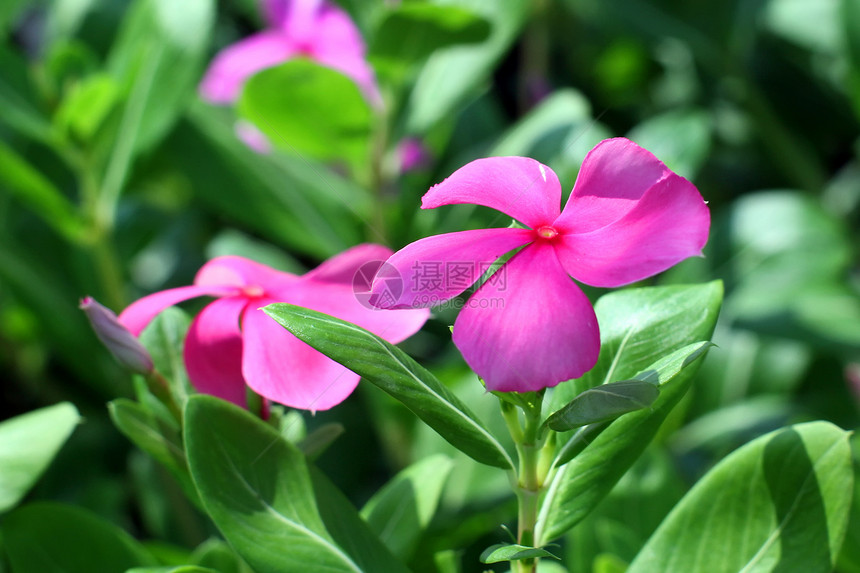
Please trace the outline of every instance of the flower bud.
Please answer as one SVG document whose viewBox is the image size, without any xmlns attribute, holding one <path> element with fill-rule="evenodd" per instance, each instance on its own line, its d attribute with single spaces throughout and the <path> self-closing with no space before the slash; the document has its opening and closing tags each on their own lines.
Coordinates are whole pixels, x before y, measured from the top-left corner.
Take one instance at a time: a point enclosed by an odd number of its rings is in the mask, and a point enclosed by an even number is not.
<svg viewBox="0 0 860 573">
<path fill-rule="evenodd" d="M 98 338 L 120 364 L 133 372 L 141 374 L 149 374 L 153 369 L 153 362 L 148 352 L 135 336 L 119 323 L 116 314 L 89 296 L 82 299 L 79 306 L 86 314 Z"/>
</svg>

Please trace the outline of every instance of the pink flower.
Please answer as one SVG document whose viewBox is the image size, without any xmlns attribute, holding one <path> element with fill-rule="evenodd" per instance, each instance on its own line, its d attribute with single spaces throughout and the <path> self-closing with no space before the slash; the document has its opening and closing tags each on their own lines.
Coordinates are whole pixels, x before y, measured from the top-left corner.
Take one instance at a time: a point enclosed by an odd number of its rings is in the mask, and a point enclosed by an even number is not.
<svg viewBox="0 0 860 573">
<path fill-rule="evenodd" d="M 404 314 L 378 311 L 360 303 L 353 292 L 353 281 L 357 271 L 366 265 L 380 262 L 391 254 L 390 250 L 380 245 L 366 244 L 350 249 L 326 261 L 309 273 L 299 276 L 279 271 L 237 256 L 225 256 L 208 261 L 197 274 L 193 285 L 165 290 L 145 297 L 132 304 L 121 313 L 118 321 L 136 335 L 162 310 L 181 301 L 200 296 L 218 297 L 200 312 L 191 323 L 185 343 L 184 358 L 190 380 L 198 391 L 217 396 L 242 406 L 246 405 L 245 384 L 265 398 L 288 406 L 316 411 L 328 409 L 346 399 L 357 386 L 359 376 L 303 343 L 259 309 L 271 303 L 286 302 L 317 310 L 357 324 L 394 343 L 401 341 L 418 331 L 427 319 L 430 311 L 416 310 Z"/>
<path fill-rule="evenodd" d="M 353 79 L 372 103 L 378 103 L 380 98 L 373 71 L 365 58 L 365 46 L 358 29 L 342 9 L 324 0 L 262 0 L 268 28 L 228 47 L 217 54 L 200 85 L 201 96 L 214 103 L 231 103 L 237 98 L 245 81 L 255 73 L 297 57 L 307 57 L 323 65 L 339 71 Z"/>
<path fill-rule="evenodd" d="M 484 381 L 489 391 L 536 391 L 582 375 L 596 364 L 601 340 L 597 320 L 588 298 L 570 278 L 598 287 L 617 287 L 649 277 L 690 256 L 699 255 L 707 240 L 710 218 L 706 204 L 693 184 L 672 172 L 652 154 L 628 140 L 621 138 L 602 141 L 587 155 L 567 204 L 560 213 L 561 186 L 553 170 L 532 159 L 519 157 L 486 158 L 467 164 L 423 196 L 422 209 L 449 204 L 472 203 L 497 209 L 530 227 L 465 231 L 429 237 L 406 246 L 386 262 L 402 276 L 411 278 L 393 302 L 384 280 L 375 280 L 370 299 L 381 308 L 427 307 L 453 298 L 474 282 L 502 255 L 519 249 L 466 303 L 454 324 L 453 339 L 468 364 Z"/>
</svg>

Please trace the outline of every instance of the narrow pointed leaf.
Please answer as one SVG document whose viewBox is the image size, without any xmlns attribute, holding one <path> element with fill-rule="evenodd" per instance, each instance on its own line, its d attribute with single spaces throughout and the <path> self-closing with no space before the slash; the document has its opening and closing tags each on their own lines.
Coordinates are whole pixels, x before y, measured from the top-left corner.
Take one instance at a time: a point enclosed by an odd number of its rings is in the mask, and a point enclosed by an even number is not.
<svg viewBox="0 0 860 573">
<path fill-rule="evenodd" d="M 71 403 L 65 402 L 14 417 L 0 423 L 0 513 L 10 509 L 22 499 L 42 474 L 80 421 L 80 417 L 76 408 Z"/>
<path fill-rule="evenodd" d="M 536 542 L 543 544 L 558 538 L 586 516 L 607 494 L 647 447 L 665 418 L 690 387 L 693 376 L 711 343 L 700 342 L 691 344 L 658 361 L 639 375 L 644 380 L 657 380 L 660 386 L 660 395 L 649 409 L 632 412 L 614 421 L 568 463 L 560 467 L 554 477 L 542 502 L 536 527 Z"/>
<path fill-rule="evenodd" d="M 351 506 L 320 472 L 314 471 L 300 451 L 288 442 L 273 428 L 238 407 L 210 396 L 196 394 L 188 399 L 185 412 L 185 440 L 190 469 L 204 506 L 218 528 L 243 559 L 257 572 L 305 571 L 311 562 L 317 570 L 336 572 L 386 571 L 399 572 L 404 569 L 367 529 Z"/>
<path fill-rule="evenodd" d="M 585 391 L 561 409 L 552 414 L 545 423 L 550 429 L 560 432 L 571 430 L 589 424 L 610 421 L 624 414 L 649 407 L 659 397 L 659 388 L 652 383 L 635 379 L 605 384 Z"/>
<path fill-rule="evenodd" d="M 279 302 L 263 308 L 268 314 L 298 338 L 361 376 L 363 380 L 372 383 L 400 401 L 450 443 L 477 461 L 506 469 L 512 468 L 513 464 L 504 448 L 471 411 L 451 392 L 428 371 L 395 346 L 360 327 L 319 312 Z"/>
<path fill-rule="evenodd" d="M 846 530 L 850 505 L 845 499 L 854 485 L 849 433 L 827 422 L 812 422 L 781 429 L 761 437 L 735 451 L 705 475 L 666 518 L 630 566 L 628 573 L 662 572 L 669 573 L 723 573 L 777 571 L 832 572 Z"/>
<path fill-rule="evenodd" d="M 540 558 L 547 557 L 557 559 L 559 558 L 542 548 L 537 548 L 514 544 L 496 544 L 483 551 L 480 557 L 481 562 L 486 564 L 518 560 Z"/>
</svg>

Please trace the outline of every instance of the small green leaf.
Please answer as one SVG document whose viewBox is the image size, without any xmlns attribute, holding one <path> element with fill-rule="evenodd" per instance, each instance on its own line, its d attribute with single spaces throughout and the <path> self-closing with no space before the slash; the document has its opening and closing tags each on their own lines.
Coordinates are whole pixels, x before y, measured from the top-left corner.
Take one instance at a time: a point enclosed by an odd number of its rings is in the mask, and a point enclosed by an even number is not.
<svg viewBox="0 0 860 573">
<path fill-rule="evenodd" d="M 179 308 L 169 307 L 156 316 L 153 320 L 141 333 L 140 340 L 149 352 L 154 364 L 155 369 L 168 381 L 171 393 L 179 407 L 183 407 L 188 395 L 193 392 L 185 368 L 183 354 L 183 345 L 190 322 L 189 316 Z"/>
<path fill-rule="evenodd" d="M 268 305 L 263 310 L 298 338 L 361 376 L 363 380 L 374 384 L 401 402 L 450 443 L 479 462 L 508 469 L 514 466 L 504 448 L 467 407 L 429 372 L 392 344 L 358 326 L 316 311 L 283 303 Z"/>
<path fill-rule="evenodd" d="M 587 390 L 579 395 L 565 406 L 551 415 L 545 422 L 550 429 L 560 432 L 571 430 L 584 425 L 609 421 L 630 412 L 649 407 L 659 397 L 659 390 L 657 386 L 649 382 L 634 379 L 609 383 Z"/>
<path fill-rule="evenodd" d="M 673 573 L 725 573 L 769 571 L 832 571 L 846 530 L 850 504 L 845 502 L 854 480 L 848 433 L 827 422 L 814 422 L 787 427 L 763 436 L 733 452 L 703 477 L 666 518 L 630 566 L 628 573 L 660 572 Z"/>
<path fill-rule="evenodd" d="M 369 57 L 384 65 L 408 65 L 422 60 L 438 49 L 451 45 L 484 41 L 490 33 L 489 23 L 469 10 L 451 5 L 444 6 L 428 3 L 404 3 L 387 10 L 373 36 L 369 51 Z"/>
<path fill-rule="evenodd" d="M 266 135 L 273 145 L 293 153 L 306 154 L 323 160 L 341 159 L 354 163 L 365 160 L 369 151 L 372 113 L 356 82 L 341 73 L 306 59 L 298 58 L 257 73 L 246 82 L 238 103 L 238 109 L 241 115 L 250 121 Z"/>
<path fill-rule="evenodd" d="M 38 502 L 20 508 L 5 517 L 1 529 L 7 554 L 14 573 L 113 573 L 141 566 L 156 566 L 154 560 L 137 541 L 124 531 L 88 511 L 75 507 L 54 503 Z"/>
<path fill-rule="evenodd" d="M 310 562 L 318 570 L 351 572 L 372 571 L 403 571 L 402 567 L 369 531 L 343 496 L 321 473 L 313 469 L 299 450 L 284 439 L 275 429 L 238 407 L 210 396 L 194 395 L 187 401 L 185 413 L 185 440 L 190 469 L 204 506 L 218 528 L 243 559 L 256 571 L 261 573 L 305 570 Z"/>
<path fill-rule="evenodd" d="M 118 83 L 112 77 L 106 74 L 96 74 L 77 83 L 66 96 L 61 103 L 54 117 L 55 124 L 63 131 L 70 132 L 80 140 L 89 141 L 118 101 L 119 93 Z"/>
<path fill-rule="evenodd" d="M 8 510 L 17 504 L 35 483 L 45 470 L 80 421 L 80 417 L 76 408 L 71 403 L 65 402 L 53 406 L 47 407 L 11 418 L 0 423 L 0 513 Z"/>
<path fill-rule="evenodd" d="M 435 455 L 419 461 L 400 472 L 371 498 L 360 512 L 362 516 L 371 528 L 394 554 L 404 560 L 408 560 L 423 531 L 429 524 L 435 513 L 446 481 L 453 467 L 451 459 L 443 455 Z"/>
<path fill-rule="evenodd" d="M 192 565 L 184 565 L 182 566 L 147 567 L 141 568 L 135 568 L 127 570 L 126 573 L 218 573 L 216 570 Z"/>
<path fill-rule="evenodd" d="M 684 347 L 657 362 L 642 373 L 642 378 L 651 379 L 656 376 L 660 384 L 660 394 L 650 409 L 633 412 L 617 419 L 600 432 L 601 425 L 587 426 L 586 430 L 594 428 L 600 433 L 584 449 L 563 447 L 559 456 L 577 454 L 573 460 L 560 467 L 552 479 L 542 502 L 536 527 L 536 539 L 538 543 L 546 543 L 559 537 L 590 513 L 645 450 L 665 418 L 687 391 L 703 356 L 712 343 L 700 342 Z M 556 467 L 566 460 L 557 458 Z"/>
<path fill-rule="evenodd" d="M 556 559 L 560 559 L 544 549 L 512 544 L 496 544 L 485 549 L 480 556 L 480 561 L 485 564 L 526 559 L 542 558 L 547 557 Z"/>
</svg>

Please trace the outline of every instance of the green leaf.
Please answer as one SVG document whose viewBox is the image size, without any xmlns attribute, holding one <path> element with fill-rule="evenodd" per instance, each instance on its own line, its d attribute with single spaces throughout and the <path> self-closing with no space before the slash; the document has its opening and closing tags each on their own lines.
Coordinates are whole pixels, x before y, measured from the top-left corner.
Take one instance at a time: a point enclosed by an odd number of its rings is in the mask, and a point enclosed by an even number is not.
<svg viewBox="0 0 860 573">
<path fill-rule="evenodd" d="M 699 342 L 684 347 L 658 361 L 641 374 L 641 379 L 653 380 L 656 375 L 660 385 L 660 395 L 650 409 L 633 412 L 615 420 L 568 463 L 558 468 L 551 480 L 541 504 L 535 534 L 537 544 L 544 544 L 559 537 L 590 513 L 644 451 L 668 414 L 688 390 L 701 359 L 711 344 L 707 342 Z M 560 455 L 570 450 L 564 447 Z"/>
<path fill-rule="evenodd" d="M 140 336 L 140 341 L 149 352 L 156 370 L 163 375 L 169 383 L 170 391 L 180 408 L 184 406 L 185 401 L 192 390 L 185 368 L 183 354 L 183 344 L 190 322 L 189 316 L 181 310 L 175 307 L 169 307 L 157 315 L 153 320 L 143 331 Z"/>
<path fill-rule="evenodd" d="M 848 433 L 827 422 L 813 422 L 788 427 L 760 437 L 732 453 L 703 477 L 666 518 L 628 569 L 628 573 L 661 572 L 705 573 L 777 571 L 832 571 L 845 532 L 850 504 L 846 502 L 846 493 L 852 489 L 853 475 Z"/>
<path fill-rule="evenodd" d="M 7 554 L 14 573 L 115 573 L 139 566 L 156 566 L 154 561 L 137 541 L 124 531 L 86 510 L 55 503 L 39 502 L 24 506 L 5 517 L 2 526 L 2 533 Z"/>
<path fill-rule="evenodd" d="M 443 455 L 435 455 L 419 461 L 400 472 L 374 495 L 361 510 L 361 516 L 392 552 L 401 559 L 408 561 L 424 529 L 428 526 L 434 515 L 441 497 L 444 485 L 453 467 L 451 459 Z"/>
<path fill-rule="evenodd" d="M 364 381 L 372 383 L 401 402 L 450 443 L 479 462 L 507 469 L 514 467 L 505 449 L 467 407 L 429 372 L 392 344 L 358 326 L 315 311 L 283 303 L 266 306 L 264 311 L 301 340 L 360 375 Z"/>
<path fill-rule="evenodd" d="M 666 355 L 695 341 L 710 340 L 722 302 L 723 288 L 720 280 L 700 285 L 656 287 L 629 289 L 610 293 L 598 299 L 595 309 L 601 332 L 601 349 L 597 365 L 578 380 L 561 384 L 553 392 L 549 410 L 556 411 L 584 390 L 615 380 L 630 379 Z"/>
<path fill-rule="evenodd" d="M 659 397 L 659 390 L 657 386 L 649 382 L 634 379 L 625 381 L 608 383 L 585 391 L 565 406 L 551 415 L 546 421 L 546 426 L 555 431 L 562 432 L 574 429 L 584 425 L 608 421 L 630 412 L 649 407 Z"/>
<path fill-rule="evenodd" d="M 489 547 L 483 551 L 480 557 L 480 561 L 485 564 L 527 559 L 547 557 L 558 559 L 559 558 L 542 548 L 537 548 L 513 544 L 497 544 Z"/>
<path fill-rule="evenodd" d="M 469 10 L 455 6 L 445 6 L 428 3 L 405 3 L 393 7 L 385 12 L 374 34 L 369 50 L 369 58 L 384 65 L 408 65 L 422 60 L 438 49 L 455 44 L 464 44 L 484 41 L 489 36 L 490 28 L 489 23 Z"/>
<path fill-rule="evenodd" d="M 33 104 L 37 99 L 31 88 L 27 64 L 24 59 L 4 46 L 0 46 L 0 68 L 3 72 L 0 76 L 0 108 L 3 112 L 0 116 L 0 122 L 35 140 L 50 143 L 54 141 L 54 135 L 50 122 Z"/>
<path fill-rule="evenodd" d="M 89 141 L 116 104 L 119 94 L 118 85 L 112 77 L 106 74 L 96 74 L 81 81 L 74 86 L 62 101 L 54 117 L 54 123 L 62 131 L 68 132 L 83 141 Z"/>
<path fill-rule="evenodd" d="M 204 506 L 223 535 L 254 570 L 263 573 L 305 569 L 311 562 L 317 570 L 357 572 L 366 571 L 402 571 L 401 567 L 362 523 L 358 515 L 321 473 L 313 471 L 299 450 L 282 438 L 275 429 L 240 408 L 210 396 L 196 395 L 188 399 L 185 412 L 185 439 L 190 468 Z"/>
<path fill-rule="evenodd" d="M 260 129 L 275 146 L 297 154 L 307 154 L 323 160 L 342 159 L 352 163 L 366 161 L 369 149 L 372 115 L 367 101 L 354 81 L 341 73 L 300 57 L 255 74 L 245 84 L 238 103 L 239 113 Z"/>
<path fill-rule="evenodd" d="M 40 477 L 80 421 L 80 417 L 77 410 L 71 403 L 64 402 L 59 404 L 43 408 L 0 422 L 0 513 L 7 511 L 19 502 Z"/>
<path fill-rule="evenodd" d="M 455 6 L 471 10 L 487 19 L 492 24 L 492 33 L 484 42 L 448 48 L 435 53 L 423 68 L 412 91 L 408 107 L 408 132 L 423 133 L 451 114 L 470 97 L 475 95 L 479 88 L 489 77 L 496 65 L 516 38 L 528 15 L 532 3 L 526 0 L 498 0 L 494 2 L 485 2 L 481 0 L 458 0 L 453 2 L 446 2 L 446 7 Z"/>
<path fill-rule="evenodd" d="M 178 428 L 170 426 L 150 412 L 142 404 L 126 399 L 120 398 L 109 403 L 108 408 L 111 419 L 116 427 L 131 441 L 138 447 L 166 467 L 177 480 L 190 500 L 199 506 L 198 497 L 190 476 L 186 458 Z"/>
<path fill-rule="evenodd" d="M 88 232 L 87 226 L 79 215 L 73 203 L 49 180 L 36 168 L 0 140 L 0 185 L 16 196 L 64 237 L 74 243 L 80 243 L 84 241 Z"/>
</svg>

